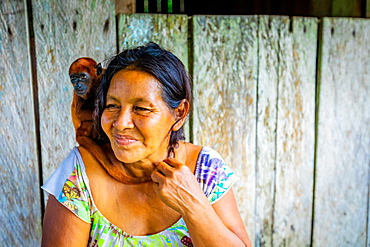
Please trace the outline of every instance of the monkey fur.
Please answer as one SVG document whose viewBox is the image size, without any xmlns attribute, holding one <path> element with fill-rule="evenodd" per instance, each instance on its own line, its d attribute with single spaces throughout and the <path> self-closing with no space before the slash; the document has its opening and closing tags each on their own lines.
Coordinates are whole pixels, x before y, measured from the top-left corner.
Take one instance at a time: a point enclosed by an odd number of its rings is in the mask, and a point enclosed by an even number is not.
<svg viewBox="0 0 370 247">
<path fill-rule="evenodd" d="M 134 184 L 146 182 L 150 181 L 147 179 L 133 179 L 124 174 L 119 168 L 115 167 L 101 147 L 98 144 L 98 132 L 93 127 L 93 120 L 94 100 L 95 92 L 101 81 L 102 76 L 105 71 L 99 62 L 99 65 L 94 59 L 87 57 L 83 57 L 76 60 L 70 65 L 69 72 L 69 76 L 74 89 L 73 98 L 71 106 L 72 119 L 76 134 L 76 140 L 79 145 L 87 149 L 101 164 L 112 177 L 121 182 L 127 184 Z"/>
</svg>

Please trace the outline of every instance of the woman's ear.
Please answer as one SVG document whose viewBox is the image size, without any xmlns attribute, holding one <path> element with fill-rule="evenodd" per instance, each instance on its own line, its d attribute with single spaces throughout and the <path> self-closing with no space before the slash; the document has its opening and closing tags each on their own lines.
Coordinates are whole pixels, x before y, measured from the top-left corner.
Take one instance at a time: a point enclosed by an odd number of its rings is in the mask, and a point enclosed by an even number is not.
<svg viewBox="0 0 370 247">
<path fill-rule="evenodd" d="M 183 99 L 180 103 L 179 105 L 174 111 L 176 119 L 176 121 L 174 125 L 173 126 L 172 130 L 175 131 L 179 130 L 183 125 L 185 121 L 187 115 L 189 111 L 190 107 L 189 101 L 187 99 Z"/>
</svg>

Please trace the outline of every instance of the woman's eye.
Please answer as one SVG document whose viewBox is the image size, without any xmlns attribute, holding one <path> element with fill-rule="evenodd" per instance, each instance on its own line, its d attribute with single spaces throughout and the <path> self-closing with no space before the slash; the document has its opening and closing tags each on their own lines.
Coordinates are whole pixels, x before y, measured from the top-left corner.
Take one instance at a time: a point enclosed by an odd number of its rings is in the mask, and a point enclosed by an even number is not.
<svg viewBox="0 0 370 247">
<path fill-rule="evenodd" d="M 114 104 L 113 104 L 110 104 L 106 105 L 105 109 L 112 110 L 120 108 L 116 105 Z"/>
<path fill-rule="evenodd" d="M 135 107 L 134 110 L 140 112 L 150 112 L 150 109 L 141 107 Z"/>
</svg>

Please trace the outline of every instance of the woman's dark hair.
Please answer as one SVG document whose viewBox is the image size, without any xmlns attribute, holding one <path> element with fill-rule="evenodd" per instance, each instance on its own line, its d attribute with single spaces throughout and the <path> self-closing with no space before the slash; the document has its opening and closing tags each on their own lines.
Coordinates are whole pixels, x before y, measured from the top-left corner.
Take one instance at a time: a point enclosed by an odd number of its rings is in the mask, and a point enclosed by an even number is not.
<svg viewBox="0 0 370 247">
<path fill-rule="evenodd" d="M 96 129 L 99 133 L 100 141 L 102 143 L 107 143 L 108 139 L 102 129 L 100 120 L 106 104 L 106 97 L 111 80 L 118 71 L 125 69 L 142 71 L 150 74 L 158 80 L 161 84 L 162 98 L 169 108 L 176 109 L 184 98 L 189 101 L 190 108 L 189 113 L 191 113 L 192 107 L 192 82 L 182 62 L 173 54 L 154 43 L 150 42 L 144 46 L 140 46 L 132 49 L 127 49 L 117 55 L 112 57 L 103 76 L 102 80 L 98 88 L 96 93 L 94 115 L 94 124 Z M 185 139 L 183 127 L 176 131 L 172 131 L 169 146 L 174 148 L 178 145 L 178 141 Z"/>
</svg>

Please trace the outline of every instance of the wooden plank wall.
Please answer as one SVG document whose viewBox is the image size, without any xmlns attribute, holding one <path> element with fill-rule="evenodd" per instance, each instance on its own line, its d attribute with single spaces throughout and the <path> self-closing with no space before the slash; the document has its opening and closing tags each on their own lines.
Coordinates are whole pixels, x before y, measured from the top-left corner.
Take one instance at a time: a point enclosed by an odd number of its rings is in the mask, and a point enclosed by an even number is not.
<svg viewBox="0 0 370 247">
<path fill-rule="evenodd" d="M 1 5 L 0 38 L 0 56 L 5 63 L 0 64 L 0 118 L 2 125 L 0 129 L 0 182 L 5 195 L 0 200 L 0 221 L 6 223 L 0 230 L 0 241 L 7 246 L 38 246 L 40 241 L 42 203 L 39 188 L 75 144 L 70 112 L 72 90 L 67 73 L 70 63 L 78 57 L 90 56 L 101 62 L 119 50 L 153 41 L 174 52 L 185 64 L 193 75 L 195 100 L 194 113 L 188 131 L 194 143 L 214 147 L 241 178 L 234 188 L 241 215 L 255 246 L 368 246 L 369 241 L 370 107 L 369 96 L 370 46 L 370 20 L 324 18 L 321 25 L 316 18 L 273 16 L 200 16 L 135 14 L 114 16 L 114 1 L 58 1 L 32 0 L 33 27 L 36 51 L 35 63 L 37 98 L 33 100 L 30 57 L 26 9 L 24 1 L 7 1 Z M 40 128 L 42 177 L 38 175 L 37 136 L 35 128 Z M 36 125 L 35 118 L 39 113 L 40 125 Z"/>
<path fill-rule="evenodd" d="M 26 17 L 27 9 L 23 1 L 4 0 L 0 5 L 0 104 L 0 184 L 1 188 L 0 211 L 0 221 L 2 225 L 0 229 L 0 246 L 38 246 L 41 238 L 41 210 L 39 172 L 37 153 L 34 115 L 33 92 L 32 87 L 28 30 Z"/>
</svg>

